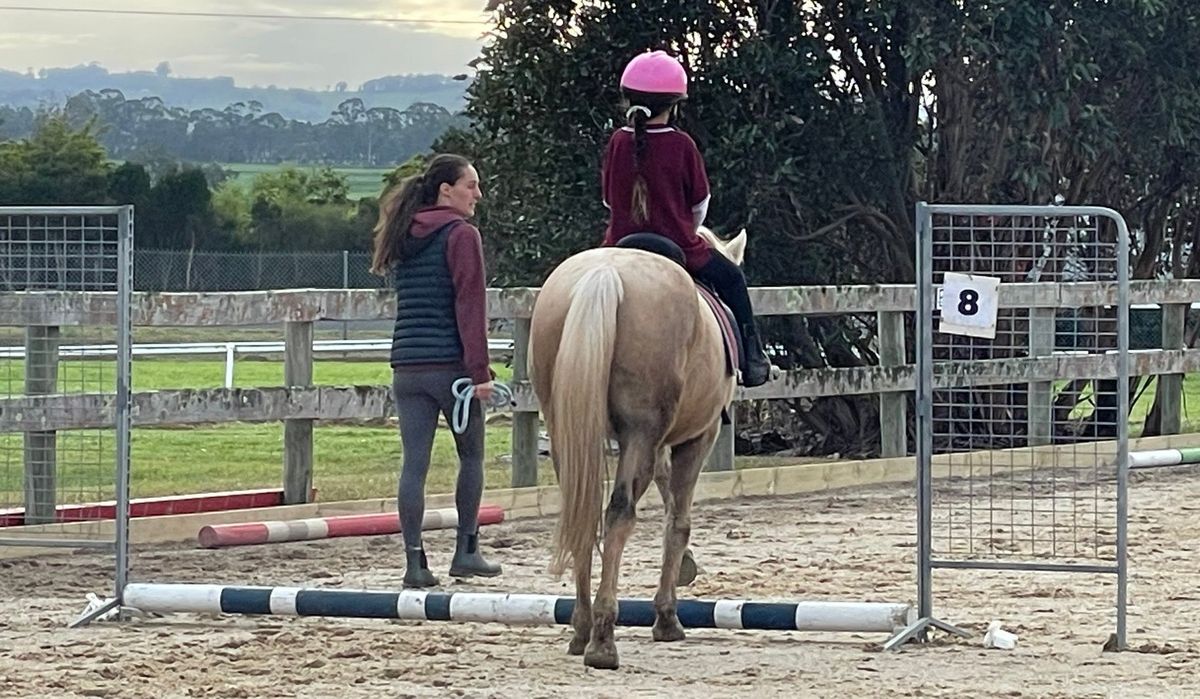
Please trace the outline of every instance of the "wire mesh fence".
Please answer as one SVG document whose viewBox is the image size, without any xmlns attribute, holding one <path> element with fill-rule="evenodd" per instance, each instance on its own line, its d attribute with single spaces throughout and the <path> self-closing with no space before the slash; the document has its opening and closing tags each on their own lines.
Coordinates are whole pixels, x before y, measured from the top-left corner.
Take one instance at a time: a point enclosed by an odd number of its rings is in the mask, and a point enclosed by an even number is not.
<svg viewBox="0 0 1200 699">
<path fill-rule="evenodd" d="M 134 263 L 137 270 L 136 290 L 150 292 L 202 292 L 245 291 L 300 288 L 381 288 L 387 286 L 387 280 L 369 272 L 370 253 L 355 251 L 303 252 L 228 252 L 142 250 L 134 252 Z"/>
</svg>

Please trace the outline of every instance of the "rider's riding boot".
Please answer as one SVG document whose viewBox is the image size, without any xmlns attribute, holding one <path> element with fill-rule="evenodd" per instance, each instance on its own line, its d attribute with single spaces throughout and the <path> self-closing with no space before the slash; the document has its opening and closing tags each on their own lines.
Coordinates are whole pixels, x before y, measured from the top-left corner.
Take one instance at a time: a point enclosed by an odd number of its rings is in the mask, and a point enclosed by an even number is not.
<svg viewBox="0 0 1200 699">
<path fill-rule="evenodd" d="M 449 572 L 452 577 L 460 578 L 476 576 L 487 577 L 494 577 L 501 574 L 501 565 L 487 562 L 478 551 L 478 530 L 469 534 L 459 532 L 457 539 L 457 546 Z"/>
<path fill-rule="evenodd" d="M 429 569 L 426 557 L 423 548 L 406 549 L 406 571 L 402 583 L 404 588 L 424 588 L 437 586 L 439 582 Z"/>
<path fill-rule="evenodd" d="M 749 387 L 759 386 L 767 382 L 771 375 L 773 368 L 762 346 L 761 340 L 754 323 L 749 323 L 741 327 L 745 352 L 742 369 L 742 385 Z"/>
</svg>

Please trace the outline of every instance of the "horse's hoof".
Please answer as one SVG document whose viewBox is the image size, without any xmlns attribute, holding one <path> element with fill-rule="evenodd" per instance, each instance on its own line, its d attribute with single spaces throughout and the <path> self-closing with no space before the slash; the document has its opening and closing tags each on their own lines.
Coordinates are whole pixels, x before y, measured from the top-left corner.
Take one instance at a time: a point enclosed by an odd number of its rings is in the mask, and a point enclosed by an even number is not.
<svg viewBox="0 0 1200 699">
<path fill-rule="evenodd" d="M 688 549 L 683 555 L 677 576 L 676 587 L 685 587 L 694 582 L 698 574 L 698 568 L 691 552 Z"/>
<path fill-rule="evenodd" d="M 676 617 L 673 624 L 663 623 L 657 621 L 652 629 L 652 636 L 654 641 L 663 642 L 675 642 L 685 640 L 685 632 L 682 626 Z"/>
<path fill-rule="evenodd" d="M 617 652 L 614 644 L 610 643 L 603 646 L 599 646 L 590 643 L 584 656 L 584 664 L 589 667 L 596 669 L 607 670 L 616 670 L 619 666 L 619 661 Z"/>
<path fill-rule="evenodd" d="M 585 635 L 584 637 L 573 637 L 569 643 L 568 654 L 574 656 L 578 656 L 583 655 L 586 649 L 588 641 L 588 639 Z"/>
</svg>

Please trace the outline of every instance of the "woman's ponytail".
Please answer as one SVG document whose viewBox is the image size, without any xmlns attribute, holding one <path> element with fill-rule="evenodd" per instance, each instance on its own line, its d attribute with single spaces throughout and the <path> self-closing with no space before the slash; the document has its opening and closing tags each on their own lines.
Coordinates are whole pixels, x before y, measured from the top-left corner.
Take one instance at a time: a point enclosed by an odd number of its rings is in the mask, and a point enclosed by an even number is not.
<svg viewBox="0 0 1200 699">
<path fill-rule="evenodd" d="M 374 228 L 374 247 L 370 272 L 385 277 L 395 264 L 404 260 L 409 256 L 413 241 L 410 231 L 415 214 L 423 207 L 437 203 L 440 185 L 444 183 L 455 184 L 470 163 L 466 158 L 452 154 L 439 154 L 432 159 L 423 173 L 406 178 L 385 193 L 380 202 L 378 222 Z"/>
</svg>

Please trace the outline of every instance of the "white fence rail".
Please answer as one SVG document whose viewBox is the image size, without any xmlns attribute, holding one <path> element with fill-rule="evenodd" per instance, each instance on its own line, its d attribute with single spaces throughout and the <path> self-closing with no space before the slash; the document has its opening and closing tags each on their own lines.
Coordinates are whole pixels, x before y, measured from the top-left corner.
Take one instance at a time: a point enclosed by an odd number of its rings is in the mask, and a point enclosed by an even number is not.
<svg viewBox="0 0 1200 699">
<path fill-rule="evenodd" d="M 284 354 L 286 342 L 282 341 L 241 341 L 178 343 L 142 343 L 132 345 L 132 356 L 180 356 L 225 355 L 225 388 L 233 388 L 235 355 L 270 354 Z M 333 340 L 313 340 L 313 353 L 390 353 L 392 339 Z M 59 359 L 115 357 L 118 347 L 114 344 L 97 344 L 93 345 L 63 345 L 59 347 Z M 488 339 L 489 352 L 493 355 L 512 353 L 514 345 L 512 339 Z M 0 359 L 24 359 L 26 352 L 23 346 L 0 347 Z"/>
</svg>

